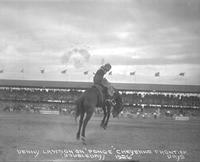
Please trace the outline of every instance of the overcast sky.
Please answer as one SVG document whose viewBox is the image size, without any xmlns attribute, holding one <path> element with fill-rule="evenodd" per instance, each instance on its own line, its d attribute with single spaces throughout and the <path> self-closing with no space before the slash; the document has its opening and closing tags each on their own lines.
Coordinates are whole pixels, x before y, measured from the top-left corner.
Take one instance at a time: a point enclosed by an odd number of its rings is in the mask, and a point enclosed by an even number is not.
<svg viewBox="0 0 200 162">
<path fill-rule="evenodd" d="M 53 1 L 47 0 L 25 1 L 14 1 L 8 0 L 4 2 L 0 0 L 0 70 L 4 70 L 0 74 L 0 79 L 23 79 L 46 80 L 92 81 L 93 72 L 97 70 L 102 63 L 111 63 L 112 67 L 112 75 L 107 76 L 108 80 L 115 82 L 148 83 L 177 84 L 200 84 L 200 0 L 77 0 Z M 160 77 L 154 77 L 155 72 L 160 72 Z M 130 76 L 130 72 L 136 71 L 135 75 Z M 41 69 L 45 69 L 44 74 L 39 73 Z M 61 71 L 67 69 L 66 74 L 62 74 Z M 181 71 L 185 73 L 185 76 L 180 76 Z M 88 75 L 83 74 L 84 71 L 89 71 Z M 24 72 L 19 72 L 24 68 Z"/>
</svg>

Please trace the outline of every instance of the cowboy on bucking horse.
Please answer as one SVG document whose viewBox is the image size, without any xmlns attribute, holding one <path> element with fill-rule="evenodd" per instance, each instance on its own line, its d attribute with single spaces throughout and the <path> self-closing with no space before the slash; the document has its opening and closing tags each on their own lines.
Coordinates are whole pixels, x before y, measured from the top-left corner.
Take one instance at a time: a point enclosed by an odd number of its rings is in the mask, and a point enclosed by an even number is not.
<svg viewBox="0 0 200 162">
<path fill-rule="evenodd" d="M 95 74 L 94 79 L 93 77 L 94 85 L 97 87 L 102 87 L 98 89 L 103 89 L 101 90 L 100 90 L 103 96 L 104 93 L 105 98 L 103 99 L 108 99 L 108 98 L 113 96 L 114 90 L 114 89 L 111 85 L 105 77 L 104 79 L 104 75 L 111 70 L 112 66 L 108 63 L 106 63 L 106 64 L 100 67 Z"/>
<path fill-rule="evenodd" d="M 108 63 L 98 69 L 93 79 L 95 85 L 91 87 L 84 92 L 76 101 L 76 112 L 75 119 L 80 116 L 79 123 L 78 132 L 77 130 L 76 138 L 82 140 L 83 144 L 86 144 L 85 135 L 85 130 L 88 122 L 91 118 L 93 113 L 95 112 L 95 108 L 100 106 L 103 110 L 104 115 L 100 125 L 102 128 L 106 129 L 109 119 L 111 111 L 113 116 L 113 117 L 117 117 L 119 114 L 123 109 L 121 96 L 117 90 L 113 88 L 109 82 L 104 77 L 105 74 L 111 70 L 111 65 Z M 112 107 L 112 112 L 111 110 Z"/>
</svg>

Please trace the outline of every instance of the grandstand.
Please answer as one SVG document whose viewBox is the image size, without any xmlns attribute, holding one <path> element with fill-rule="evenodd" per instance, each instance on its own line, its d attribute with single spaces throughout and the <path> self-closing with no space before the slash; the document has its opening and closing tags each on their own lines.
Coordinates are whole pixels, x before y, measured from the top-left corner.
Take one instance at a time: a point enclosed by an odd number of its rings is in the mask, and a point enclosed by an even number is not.
<svg viewBox="0 0 200 162">
<path fill-rule="evenodd" d="M 46 81 L 20 80 L 0 80 L 0 103 L 1 109 L 5 110 L 14 111 L 24 111 L 37 112 L 41 109 L 52 110 L 56 110 L 62 113 L 71 113 L 74 109 L 74 101 L 88 88 L 92 86 L 92 83 L 88 82 L 68 82 Z M 136 84 L 113 83 L 114 87 L 119 90 L 122 95 L 123 101 L 125 107 L 123 112 L 129 112 L 135 114 L 139 112 L 150 113 L 154 113 L 161 109 L 161 114 L 166 114 L 166 112 L 170 110 L 174 114 L 180 114 L 184 115 L 187 114 L 194 115 L 199 114 L 200 106 L 200 86 L 188 85 L 187 86 L 181 85 L 170 85 Z"/>
</svg>

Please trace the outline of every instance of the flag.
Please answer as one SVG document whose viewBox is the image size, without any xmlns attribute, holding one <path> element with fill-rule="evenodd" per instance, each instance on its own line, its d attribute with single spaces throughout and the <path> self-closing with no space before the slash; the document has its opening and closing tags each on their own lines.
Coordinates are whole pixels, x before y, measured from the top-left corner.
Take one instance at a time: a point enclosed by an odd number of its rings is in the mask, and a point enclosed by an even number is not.
<svg viewBox="0 0 200 162">
<path fill-rule="evenodd" d="M 45 71 L 45 69 L 40 70 L 41 73 L 43 74 Z"/>
<path fill-rule="evenodd" d="M 130 72 L 130 75 L 135 75 L 136 72 Z"/>
<path fill-rule="evenodd" d="M 179 73 L 179 76 L 184 76 L 185 74 L 186 73 L 183 72 Z"/>
<path fill-rule="evenodd" d="M 159 77 L 160 76 L 160 72 L 156 72 L 158 73 L 155 73 L 155 77 Z"/>
<path fill-rule="evenodd" d="M 112 75 L 112 71 L 111 71 L 107 74 Z"/>
<path fill-rule="evenodd" d="M 3 73 L 4 72 L 3 68 L 1 71 L 0 69 L 0 73 Z"/>
<path fill-rule="evenodd" d="M 63 74 L 64 74 L 68 71 L 67 70 L 67 69 L 64 70 L 60 72 Z"/>
<path fill-rule="evenodd" d="M 88 75 L 88 71 L 86 71 L 85 70 L 84 75 Z"/>
<path fill-rule="evenodd" d="M 20 69 L 22 70 L 19 72 L 24 73 L 24 69 Z"/>
</svg>

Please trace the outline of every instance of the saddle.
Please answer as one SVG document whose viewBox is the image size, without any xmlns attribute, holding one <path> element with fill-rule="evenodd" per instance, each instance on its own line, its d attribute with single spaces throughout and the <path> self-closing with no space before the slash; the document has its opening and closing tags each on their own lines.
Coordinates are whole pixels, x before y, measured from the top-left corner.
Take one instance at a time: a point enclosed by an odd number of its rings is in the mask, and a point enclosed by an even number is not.
<svg viewBox="0 0 200 162">
<path fill-rule="evenodd" d="M 107 102 L 108 103 L 112 105 L 115 105 L 112 99 L 114 92 L 113 86 L 112 88 L 110 85 L 109 90 L 107 87 L 103 87 L 103 86 L 98 84 L 94 84 L 93 87 L 95 87 L 98 91 L 98 102 L 97 107 L 101 107 L 103 104 Z"/>
</svg>

